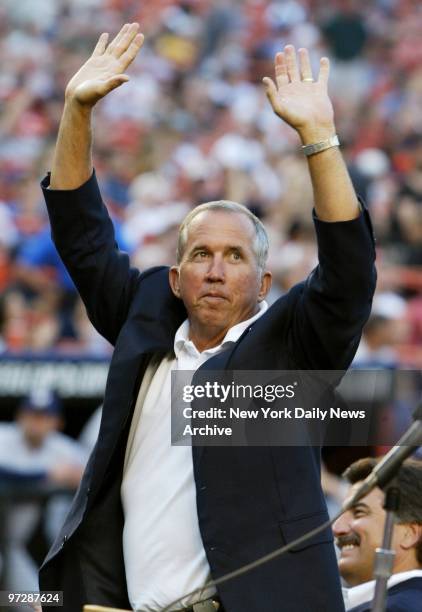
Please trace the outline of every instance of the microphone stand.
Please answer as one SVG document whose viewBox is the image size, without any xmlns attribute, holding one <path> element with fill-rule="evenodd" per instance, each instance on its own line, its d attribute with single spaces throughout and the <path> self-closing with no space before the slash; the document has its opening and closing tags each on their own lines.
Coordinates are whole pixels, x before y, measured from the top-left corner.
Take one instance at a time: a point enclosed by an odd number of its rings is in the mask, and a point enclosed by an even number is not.
<svg viewBox="0 0 422 612">
<path fill-rule="evenodd" d="M 395 555 L 395 551 L 391 547 L 394 524 L 394 519 L 395 513 L 399 508 L 400 493 L 398 488 L 393 485 L 386 489 L 384 507 L 387 513 L 385 521 L 382 547 L 376 549 L 376 556 L 374 570 L 374 575 L 376 578 L 375 592 L 371 610 L 373 612 L 384 612 L 385 608 L 387 592 L 387 582 L 392 573 Z"/>
</svg>

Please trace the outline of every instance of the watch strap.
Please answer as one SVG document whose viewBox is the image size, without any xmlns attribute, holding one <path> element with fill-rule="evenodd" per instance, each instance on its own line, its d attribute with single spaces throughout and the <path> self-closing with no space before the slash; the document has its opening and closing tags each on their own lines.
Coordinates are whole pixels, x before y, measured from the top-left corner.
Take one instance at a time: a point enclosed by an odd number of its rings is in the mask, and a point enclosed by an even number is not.
<svg viewBox="0 0 422 612">
<path fill-rule="evenodd" d="M 341 145 L 337 134 L 336 134 L 325 140 L 316 143 L 304 145 L 301 147 L 302 151 L 306 156 L 310 156 L 314 154 L 318 153 L 330 148 Z"/>
</svg>

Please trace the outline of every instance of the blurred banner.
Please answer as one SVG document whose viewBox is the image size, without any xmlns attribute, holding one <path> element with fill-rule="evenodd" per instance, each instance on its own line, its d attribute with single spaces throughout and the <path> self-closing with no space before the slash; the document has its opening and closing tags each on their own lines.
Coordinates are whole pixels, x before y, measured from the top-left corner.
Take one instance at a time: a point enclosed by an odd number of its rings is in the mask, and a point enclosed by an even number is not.
<svg viewBox="0 0 422 612">
<path fill-rule="evenodd" d="M 85 355 L 80 357 L 60 357 L 54 353 L 46 357 L 24 356 L 15 357 L 11 356 L 3 356 L 0 360 L 0 407 L 4 398 L 11 398 L 24 396 L 36 389 L 45 388 L 54 390 L 62 399 L 73 398 L 102 398 L 105 387 L 109 365 L 109 360 L 100 358 L 90 358 Z"/>
</svg>

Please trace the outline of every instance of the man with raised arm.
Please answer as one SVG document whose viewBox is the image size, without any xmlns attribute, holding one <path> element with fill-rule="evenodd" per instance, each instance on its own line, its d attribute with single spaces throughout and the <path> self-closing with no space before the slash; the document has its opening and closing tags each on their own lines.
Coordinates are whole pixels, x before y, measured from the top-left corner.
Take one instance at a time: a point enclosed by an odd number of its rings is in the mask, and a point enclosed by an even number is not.
<svg viewBox="0 0 422 612">
<path fill-rule="evenodd" d="M 126 24 L 111 43 L 102 33 L 93 54 L 69 83 L 51 175 L 43 183 L 54 241 L 84 301 L 92 323 L 115 347 L 106 388 L 100 434 L 66 524 L 40 570 L 43 590 L 64 590 L 64 612 L 73 612 L 86 602 L 158 612 L 170 605 L 172 610 L 217 610 L 229 612 L 341 612 L 343 605 L 330 529 L 293 552 L 219 587 L 203 588 L 208 580 L 239 568 L 317 526 L 327 518 L 319 474 L 319 449 L 311 447 L 207 447 L 171 446 L 170 427 L 171 372 L 175 370 L 237 370 L 344 369 L 350 365 L 369 311 L 375 283 L 373 238 L 367 212 L 361 210 L 338 147 L 331 103 L 327 94 L 328 59 L 321 59 L 318 79 L 313 79 L 307 50 L 288 46 L 275 57 L 275 81 L 265 78 L 266 93 L 276 114 L 298 131 L 309 166 L 315 198 L 315 223 L 320 263 L 307 280 L 269 307 L 265 301 L 272 279 L 266 267 L 268 240 L 263 224 L 242 205 L 226 201 L 206 203 L 193 209 L 180 228 L 176 266 L 152 268 L 142 273 L 130 267 L 128 257 L 115 245 L 113 227 L 99 193 L 91 160 L 91 113 L 96 102 L 129 79 L 124 73 L 144 42 L 138 24 Z M 200 595 L 184 596 L 195 588 L 204 589 Z"/>
</svg>

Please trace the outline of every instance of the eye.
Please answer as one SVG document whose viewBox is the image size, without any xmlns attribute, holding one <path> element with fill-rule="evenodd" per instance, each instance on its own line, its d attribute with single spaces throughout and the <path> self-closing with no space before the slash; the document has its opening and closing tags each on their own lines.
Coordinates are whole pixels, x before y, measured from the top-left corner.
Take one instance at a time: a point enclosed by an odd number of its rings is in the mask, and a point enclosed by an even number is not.
<svg viewBox="0 0 422 612">
<path fill-rule="evenodd" d="M 241 255 L 239 251 L 232 251 L 230 255 L 231 259 L 235 261 L 240 261 L 241 259 Z"/>
<path fill-rule="evenodd" d="M 365 511 L 361 509 L 356 509 L 353 514 L 354 518 L 359 518 L 367 515 Z"/>
<path fill-rule="evenodd" d="M 204 250 L 199 250 L 194 253 L 193 258 L 196 260 L 200 260 L 204 259 L 208 256 L 208 252 Z"/>
</svg>

